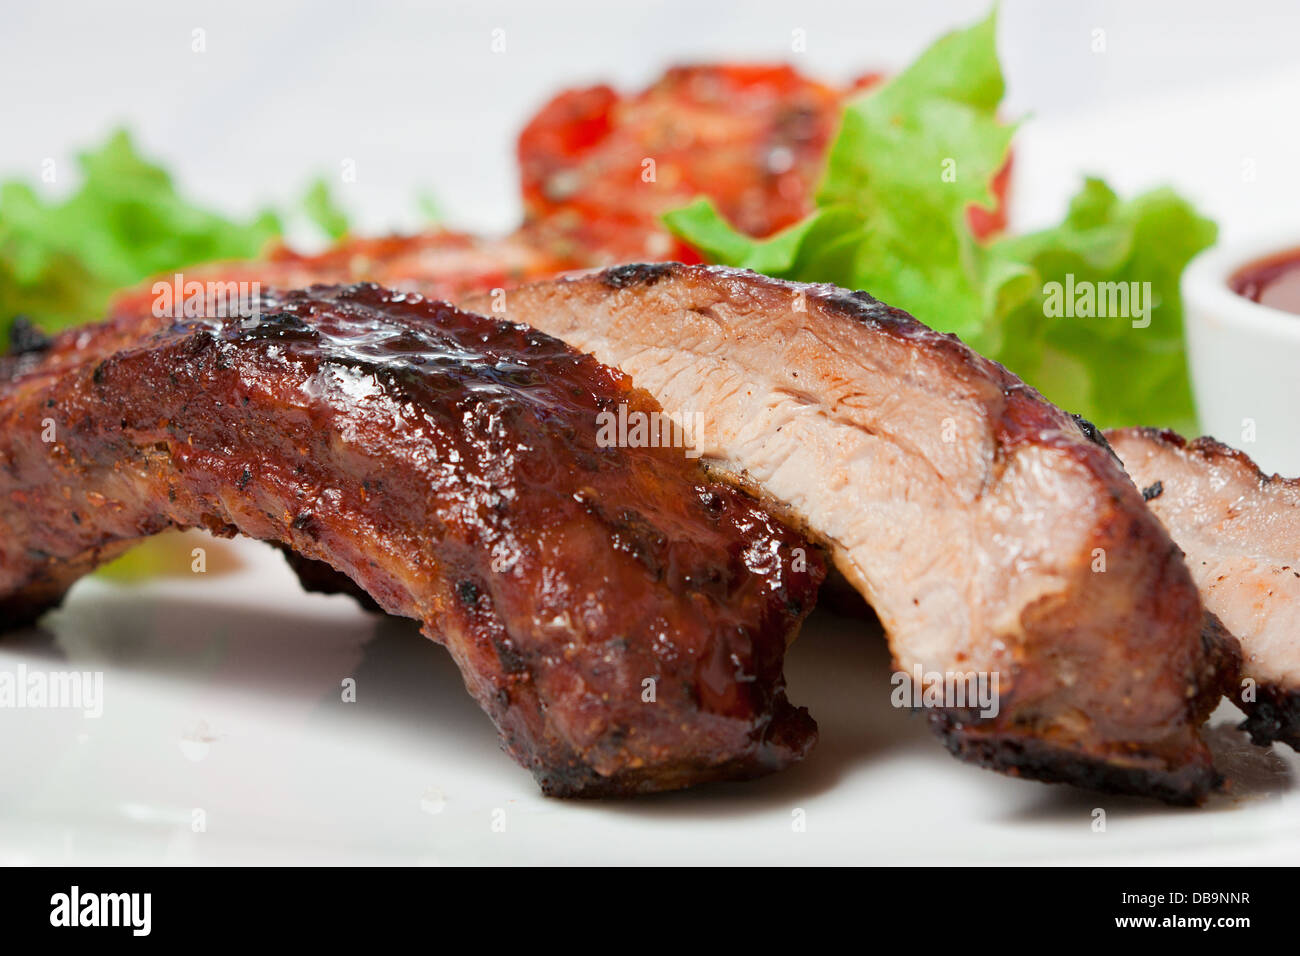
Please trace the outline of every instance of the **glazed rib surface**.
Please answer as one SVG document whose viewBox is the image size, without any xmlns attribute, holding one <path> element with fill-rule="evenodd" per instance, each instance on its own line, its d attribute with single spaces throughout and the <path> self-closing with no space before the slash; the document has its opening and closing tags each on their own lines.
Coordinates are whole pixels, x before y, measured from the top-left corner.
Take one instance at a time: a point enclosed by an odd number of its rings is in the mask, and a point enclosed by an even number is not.
<svg viewBox="0 0 1300 956">
<path fill-rule="evenodd" d="M 805 755 L 815 736 L 814 722 L 785 698 L 782 664 L 786 643 L 813 602 L 824 569 L 817 549 L 746 495 L 708 478 L 677 448 L 606 448 L 597 441 L 597 414 L 620 405 L 649 414 L 658 407 L 623 375 L 530 328 L 365 285 L 266 295 L 255 318 L 160 319 L 137 309 L 0 359 L 0 626 L 21 624 L 58 600 L 75 579 L 132 542 L 170 527 L 199 527 L 276 542 L 345 573 L 388 612 L 414 618 L 453 654 L 473 695 L 496 722 L 504 746 L 550 793 L 583 796 L 665 789 L 776 770 Z"/>
</svg>

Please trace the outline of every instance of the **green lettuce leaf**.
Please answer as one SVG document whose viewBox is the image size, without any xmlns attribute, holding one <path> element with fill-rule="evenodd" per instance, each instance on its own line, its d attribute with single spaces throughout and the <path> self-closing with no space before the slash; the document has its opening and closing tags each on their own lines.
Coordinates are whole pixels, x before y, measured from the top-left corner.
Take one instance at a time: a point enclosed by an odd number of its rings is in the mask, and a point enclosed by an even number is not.
<svg viewBox="0 0 1300 956">
<path fill-rule="evenodd" d="M 349 231 L 349 218 L 331 192 L 328 184 L 323 178 L 317 178 L 311 185 L 304 196 L 302 203 L 303 211 L 319 230 L 331 239 L 337 241 L 346 237 Z"/>
<path fill-rule="evenodd" d="M 666 214 L 667 226 L 709 260 L 798 281 L 828 282 L 868 292 L 943 331 L 956 333 L 975 349 L 1002 362 L 1057 403 L 1106 427 L 1142 422 L 1192 430 L 1195 422 L 1185 360 L 1178 281 L 1187 260 L 1214 241 L 1216 227 L 1170 190 L 1157 190 L 1123 202 L 1100 180 L 1087 180 L 1061 225 L 1029 235 L 979 242 L 969 229 L 969 208 L 994 206 L 993 179 L 1006 162 L 1015 127 L 996 115 L 1005 86 L 995 50 L 996 12 L 978 24 L 943 37 L 901 74 L 846 106 L 816 197 L 816 210 L 803 221 L 762 241 L 736 231 L 707 199 Z M 1103 283 L 1126 283 L 1125 295 L 1136 290 L 1123 313 L 1100 318 L 1066 313 L 1050 290 L 1070 277 L 1076 290 Z M 1137 305 L 1150 301 L 1150 314 L 1134 314 Z"/>
<path fill-rule="evenodd" d="M 182 197 L 164 169 L 140 156 L 127 133 L 119 130 L 101 146 L 78 157 L 83 180 L 75 192 L 63 200 L 48 200 L 24 182 L 0 183 L 0 351 L 14 316 L 23 314 L 48 331 L 99 319 L 114 292 L 152 277 L 208 262 L 256 257 L 283 230 L 281 217 L 268 209 L 243 222 L 207 210 Z M 302 202 L 302 211 L 328 235 L 337 237 L 347 232 L 347 221 L 322 181 L 312 187 Z"/>
</svg>

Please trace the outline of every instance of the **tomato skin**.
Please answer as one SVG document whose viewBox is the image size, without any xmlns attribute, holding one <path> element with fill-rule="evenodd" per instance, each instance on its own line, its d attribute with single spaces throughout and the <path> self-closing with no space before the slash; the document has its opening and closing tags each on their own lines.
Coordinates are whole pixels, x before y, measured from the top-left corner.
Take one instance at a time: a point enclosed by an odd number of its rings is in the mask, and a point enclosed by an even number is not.
<svg viewBox="0 0 1300 956">
<path fill-rule="evenodd" d="M 1012 169 L 1013 157 L 1009 154 L 1006 162 L 993 179 L 992 189 L 997 203 L 991 210 L 972 205 L 968 211 L 968 221 L 973 234 L 980 240 L 1002 233 L 1007 227 L 1007 197 L 1009 190 Z"/>
<path fill-rule="evenodd" d="M 882 81 L 881 73 L 864 74 L 840 89 L 807 78 L 785 64 L 708 64 L 672 68 L 647 90 L 623 96 L 603 85 L 560 92 L 535 115 L 519 137 L 518 150 L 527 227 L 561 256 L 574 252 L 589 266 L 648 259 L 699 261 L 699 256 L 663 229 L 661 215 L 706 195 L 739 230 L 762 238 L 802 220 L 813 208 L 813 195 L 845 101 Z M 976 236 L 983 239 L 1005 228 L 1005 198 L 1010 164 L 1000 172 L 993 186 L 999 202 L 993 211 L 972 207 L 968 219 Z"/>
</svg>

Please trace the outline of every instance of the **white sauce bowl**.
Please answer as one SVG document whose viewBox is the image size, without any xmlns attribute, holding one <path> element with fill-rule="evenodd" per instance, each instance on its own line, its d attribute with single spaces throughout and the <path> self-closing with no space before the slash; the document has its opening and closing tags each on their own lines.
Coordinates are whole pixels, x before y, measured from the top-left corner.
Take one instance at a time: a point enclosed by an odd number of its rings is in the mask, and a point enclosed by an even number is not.
<svg viewBox="0 0 1300 956">
<path fill-rule="evenodd" d="M 1233 291 L 1228 281 L 1241 268 L 1281 252 L 1300 249 L 1300 236 L 1293 232 L 1288 235 L 1244 243 L 1216 246 L 1196 257 L 1185 270 L 1181 283 L 1192 384 L 1202 431 L 1249 454 L 1263 471 L 1300 476 L 1300 316 L 1255 302 Z"/>
</svg>

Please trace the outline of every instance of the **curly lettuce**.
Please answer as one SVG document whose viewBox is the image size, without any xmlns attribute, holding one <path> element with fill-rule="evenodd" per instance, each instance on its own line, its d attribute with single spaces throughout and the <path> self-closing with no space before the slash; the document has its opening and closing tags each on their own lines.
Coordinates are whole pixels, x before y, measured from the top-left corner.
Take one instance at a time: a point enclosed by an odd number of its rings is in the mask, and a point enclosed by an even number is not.
<svg viewBox="0 0 1300 956">
<path fill-rule="evenodd" d="M 246 220 L 233 219 L 203 208 L 182 196 L 165 170 L 141 156 L 125 131 L 117 131 L 100 147 L 80 154 L 78 163 L 82 176 L 79 187 L 64 200 L 49 200 L 22 181 L 0 183 L 0 343 L 5 342 L 12 319 L 23 314 L 49 332 L 100 318 L 113 292 L 153 276 L 208 262 L 255 257 L 282 232 L 281 216 L 265 209 Z M 329 236 L 338 237 L 347 232 L 347 217 L 333 201 L 324 182 L 316 182 L 301 201 L 303 214 Z"/>
</svg>

